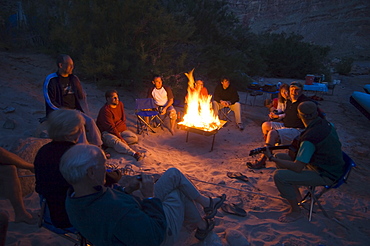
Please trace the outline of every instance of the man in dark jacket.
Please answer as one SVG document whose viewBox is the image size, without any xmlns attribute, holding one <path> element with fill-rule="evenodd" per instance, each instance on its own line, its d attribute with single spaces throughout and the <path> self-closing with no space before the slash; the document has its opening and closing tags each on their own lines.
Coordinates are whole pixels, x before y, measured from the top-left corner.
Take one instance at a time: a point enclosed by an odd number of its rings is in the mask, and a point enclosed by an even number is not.
<svg viewBox="0 0 370 246">
<path fill-rule="evenodd" d="M 57 72 L 51 74 L 46 77 L 43 86 L 43 92 L 46 108 L 46 117 L 52 112 L 61 108 L 70 109 L 75 109 L 81 111 L 86 123 L 85 128 L 85 132 L 80 136 L 79 143 L 90 143 L 101 147 L 102 143 L 101 136 L 99 130 L 96 125 L 94 120 L 90 117 L 85 93 L 81 85 L 79 78 L 73 74 L 74 63 L 70 56 L 65 54 L 62 54 L 57 57 L 57 65 L 58 69 Z"/>
<path fill-rule="evenodd" d="M 225 77 L 221 79 L 221 83 L 216 86 L 213 97 L 213 105 L 214 115 L 218 115 L 219 110 L 223 108 L 228 107 L 234 112 L 237 125 L 240 130 L 244 130 L 244 127 L 241 118 L 241 109 L 239 101 L 239 96 L 237 91 L 234 87 L 230 85 L 230 80 Z"/>
</svg>

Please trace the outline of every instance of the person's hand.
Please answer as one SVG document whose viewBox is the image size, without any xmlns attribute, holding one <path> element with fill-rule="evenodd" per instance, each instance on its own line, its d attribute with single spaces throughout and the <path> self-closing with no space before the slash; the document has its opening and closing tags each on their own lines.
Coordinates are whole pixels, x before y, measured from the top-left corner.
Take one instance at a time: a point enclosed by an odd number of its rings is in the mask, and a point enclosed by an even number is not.
<svg viewBox="0 0 370 246">
<path fill-rule="evenodd" d="M 141 184 L 141 186 L 140 190 L 144 198 L 153 197 L 154 195 L 154 182 L 153 177 L 154 176 L 150 175 L 141 174 L 142 179 Z"/>
<path fill-rule="evenodd" d="M 130 194 L 136 190 L 138 190 L 140 187 L 141 182 L 137 179 L 137 176 L 134 176 L 124 175 L 119 181 L 118 183 L 122 186 L 125 187 L 125 192 L 129 194 Z"/>
<path fill-rule="evenodd" d="M 262 153 L 269 159 L 270 159 L 272 155 L 272 154 L 268 146 L 266 146 L 266 150 Z"/>
<path fill-rule="evenodd" d="M 269 115 L 270 118 L 273 119 L 279 118 L 279 116 L 273 112 L 270 112 Z"/>
<path fill-rule="evenodd" d="M 162 108 L 161 115 L 165 115 L 166 113 L 166 108 Z"/>
</svg>

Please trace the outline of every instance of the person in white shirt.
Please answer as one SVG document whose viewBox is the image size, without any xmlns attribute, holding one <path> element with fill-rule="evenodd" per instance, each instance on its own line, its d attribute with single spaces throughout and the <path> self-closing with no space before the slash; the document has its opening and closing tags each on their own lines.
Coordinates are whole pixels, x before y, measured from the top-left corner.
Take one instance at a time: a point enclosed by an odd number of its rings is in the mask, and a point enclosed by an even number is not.
<svg viewBox="0 0 370 246">
<path fill-rule="evenodd" d="M 158 75 L 154 75 L 152 81 L 153 87 L 149 89 L 147 96 L 149 98 L 153 98 L 155 103 L 158 107 L 158 109 L 161 115 L 165 115 L 166 114 L 169 116 L 170 120 L 170 129 L 173 135 L 175 131 L 175 127 L 177 116 L 176 110 L 173 106 L 174 101 L 174 97 L 171 88 L 168 86 L 164 86 L 162 80 L 162 78 Z"/>
</svg>

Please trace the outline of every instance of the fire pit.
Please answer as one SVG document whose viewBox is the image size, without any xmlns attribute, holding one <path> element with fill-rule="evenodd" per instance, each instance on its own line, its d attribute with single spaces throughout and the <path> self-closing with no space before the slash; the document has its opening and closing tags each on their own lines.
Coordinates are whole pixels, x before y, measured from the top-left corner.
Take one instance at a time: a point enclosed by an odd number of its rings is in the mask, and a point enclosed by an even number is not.
<svg viewBox="0 0 370 246">
<path fill-rule="evenodd" d="M 224 126 L 226 122 L 219 119 L 217 113 L 216 115 L 213 111 L 211 100 L 212 96 L 207 93 L 209 92 L 204 93 L 203 89 L 203 80 L 198 80 L 196 84 L 193 75 L 194 69 L 189 72 L 184 74 L 188 77 L 188 86 L 186 98 L 186 105 L 187 103 L 186 111 L 183 118 L 181 122 L 177 123 L 179 128 L 187 131 L 186 143 L 188 139 L 189 132 L 191 132 L 206 136 L 213 136 L 211 151 L 213 150 L 215 136 L 220 129 Z"/>
<path fill-rule="evenodd" d="M 178 127 L 183 130 L 187 130 L 186 141 L 187 143 L 188 141 L 189 132 L 190 132 L 206 136 L 213 136 L 211 148 L 210 152 L 213 151 L 215 137 L 218 132 L 227 122 L 227 121 L 220 120 L 221 124 L 222 125 L 218 128 L 211 131 L 208 131 L 198 128 L 186 126 L 187 125 L 178 124 Z"/>
</svg>

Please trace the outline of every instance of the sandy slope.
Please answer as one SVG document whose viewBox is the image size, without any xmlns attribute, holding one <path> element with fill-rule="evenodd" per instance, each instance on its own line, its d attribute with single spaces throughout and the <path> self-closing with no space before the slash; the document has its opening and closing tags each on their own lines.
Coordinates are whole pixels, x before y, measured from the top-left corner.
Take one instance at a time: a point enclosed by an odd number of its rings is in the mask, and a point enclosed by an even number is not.
<svg viewBox="0 0 370 246">
<path fill-rule="evenodd" d="M 323 216 L 321 212 L 316 213 L 311 223 L 306 218 L 289 224 L 278 223 L 277 218 L 287 210 L 287 204 L 279 197 L 271 176 L 275 169 L 273 163 L 267 163 L 267 169 L 255 171 L 250 170 L 245 166 L 245 162 L 252 159 L 248 154 L 250 150 L 263 145 L 260 129 L 261 123 L 266 120 L 267 110 L 263 106 L 262 97 L 258 97 L 255 106 L 251 106 L 249 100 L 243 107 L 243 118 L 246 127 L 243 132 L 238 131 L 233 121 L 217 133 L 213 152 L 209 152 L 213 138 L 191 133 L 189 135 L 189 141 L 185 143 L 186 133 L 179 129 L 173 137 L 166 131 L 159 130 L 158 133 L 140 136 L 140 143 L 133 147 L 145 153 L 145 159 L 138 164 L 132 158 L 112 152 L 112 157 L 107 163 L 123 166 L 127 164 L 133 164 L 136 171 L 142 170 L 148 172 L 161 172 L 170 167 L 176 167 L 188 175 L 204 194 L 213 196 L 226 193 L 228 202 L 242 203 L 249 216 L 243 218 L 219 212 L 216 217 L 215 234 L 209 237 L 204 244 L 198 243 L 196 239 L 184 232 L 181 245 L 233 245 L 230 240 L 236 240 L 236 235 L 232 236 L 232 229 L 242 233 L 252 245 L 366 245 L 370 239 L 369 218 L 370 195 L 369 168 L 369 121 L 349 103 L 349 97 L 354 90 L 362 91 L 362 86 L 369 82 L 369 75 L 354 77 L 341 77 L 341 84 L 335 88 L 334 95 L 323 95 L 324 101 L 319 102 L 327 114 L 327 118 L 336 125 L 344 149 L 356 161 L 357 167 L 353 170 L 349 183 L 336 190 L 325 195 L 323 205 L 327 208 L 328 212 L 339 220 L 340 224 Z M 0 52 L 2 72 L 0 76 L 1 95 L 0 104 L 0 127 L 8 119 L 16 120 L 16 126 L 14 130 L 0 128 L 0 146 L 13 150 L 19 145 L 18 140 L 33 137 L 39 124 L 37 119 L 44 116 L 44 104 L 41 91 L 44 77 L 55 70 L 54 61 L 45 55 L 36 54 Z M 70 245 L 63 239 L 45 230 L 32 226 L 10 222 L 7 245 Z M 91 83 L 83 80 L 92 114 L 95 118 L 99 109 L 104 103 L 104 92 Z M 134 114 L 134 95 L 128 95 L 120 88 L 121 100 L 125 103 L 129 125 L 134 130 L 135 119 Z M 248 184 L 226 177 L 226 171 L 239 171 L 249 177 Z M 32 193 L 25 198 L 26 206 L 33 211 L 38 210 L 38 198 L 36 193 Z M 7 210 L 14 221 L 9 201 L 0 200 L 0 208 Z M 12 113 L 4 114 L 3 110 L 9 105 L 17 109 Z M 245 93 L 241 92 L 242 102 L 244 103 Z M 277 82 L 273 78 L 265 81 Z"/>
</svg>

